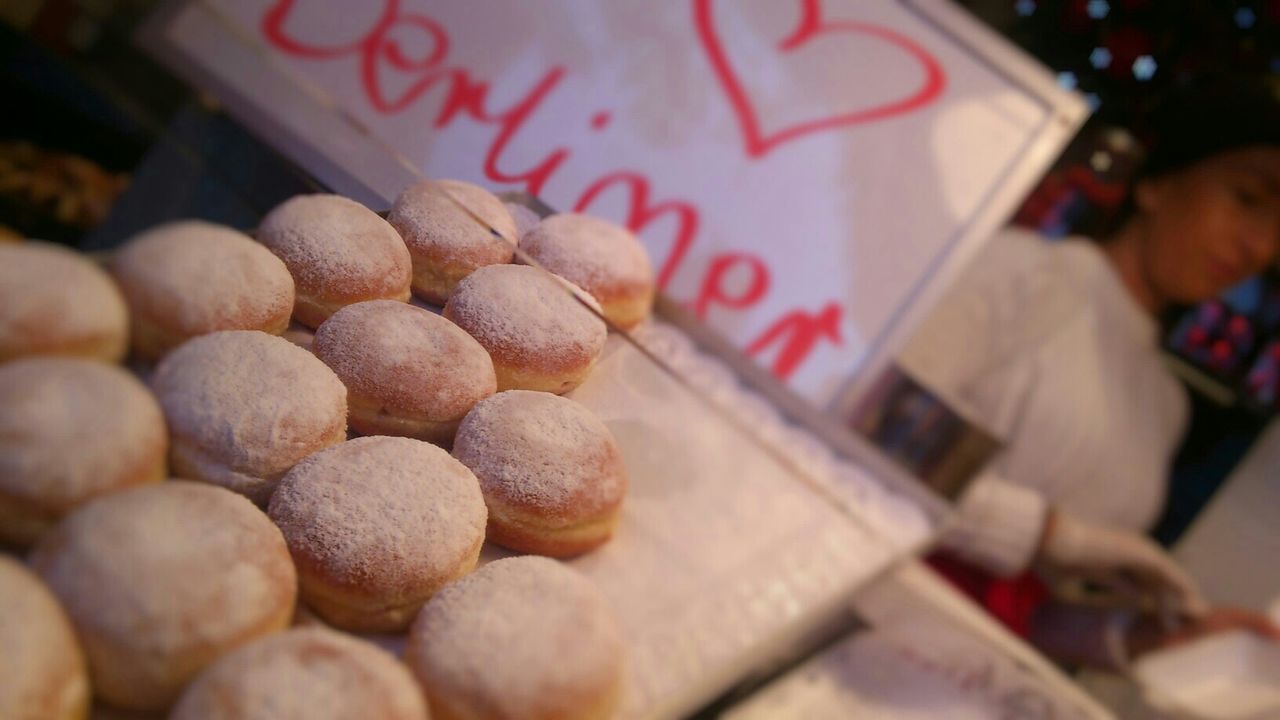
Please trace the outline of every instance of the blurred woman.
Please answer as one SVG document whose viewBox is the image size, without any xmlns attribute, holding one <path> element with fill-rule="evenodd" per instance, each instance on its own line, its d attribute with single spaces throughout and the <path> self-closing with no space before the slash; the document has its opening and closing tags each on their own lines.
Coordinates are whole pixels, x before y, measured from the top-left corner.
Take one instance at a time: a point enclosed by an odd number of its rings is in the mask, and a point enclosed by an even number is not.
<svg viewBox="0 0 1280 720">
<path fill-rule="evenodd" d="M 1237 611 L 1210 613 L 1196 585 L 1146 533 L 1163 507 L 1171 462 L 1187 423 L 1188 403 L 1182 386 L 1165 368 L 1159 348 L 1159 316 L 1166 308 L 1209 300 L 1267 267 L 1280 251 L 1280 99 L 1260 81 L 1215 84 L 1172 100 L 1157 117 L 1157 143 L 1131 191 L 1129 210 L 1116 231 L 1098 242 L 1084 237 L 1053 243 L 1024 231 L 1009 230 L 995 237 L 921 328 L 899 361 L 905 370 L 1007 442 L 1004 450 L 965 495 L 936 566 L 1013 627 L 1061 658 L 1115 665 L 1133 653 L 1198 632 L 1244 625 L 1268 634 L 1276 631 L 1259 618 Z M 1094 610 L 1052 603 L 1039 579 L 1046 575 L 1095 581 L 1123 598 L 1123 609 Z M 1189 622 L 1176 635 L 1149 613 L 1160 606 Z"/>
</svg>

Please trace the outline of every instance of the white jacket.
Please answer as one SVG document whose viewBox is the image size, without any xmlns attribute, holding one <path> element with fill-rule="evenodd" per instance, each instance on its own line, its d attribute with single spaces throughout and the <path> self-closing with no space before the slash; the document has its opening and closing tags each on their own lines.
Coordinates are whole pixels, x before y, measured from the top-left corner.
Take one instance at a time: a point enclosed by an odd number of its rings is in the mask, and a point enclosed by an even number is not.
<svg viewBox="0 0 1280 720">
<path fill-rule="evenodd" d="M 1188 409 L 1184 391 L 1164 366 L 1157 345 L 1158 325 L 1129 293 L 1099 248 L 1087 239 L 1048 242 L 1031 233 L 1010 229 L 994 237 L 921 327 L 899 360 L 907 371 L 1006 442 L 1006 446 L 960 501 L 955 525 L 944 535 L 944 544 L 958 554 L 1000 575 L 1015 574 L 1027 567 L 1042 531 L 1047 508 L 1054 505 L 1092 522 L 1141 531 L 1150 527 L 1162 508 L 1170 463 L 1185 427 Z"/>
</svg>

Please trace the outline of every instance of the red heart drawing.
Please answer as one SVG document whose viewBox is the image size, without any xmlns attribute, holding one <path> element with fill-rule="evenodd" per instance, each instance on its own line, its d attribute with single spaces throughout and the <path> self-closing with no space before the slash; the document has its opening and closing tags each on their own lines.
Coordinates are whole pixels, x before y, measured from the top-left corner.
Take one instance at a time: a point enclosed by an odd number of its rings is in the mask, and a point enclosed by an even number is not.
<svg viewBox="0 0 1280 720">
<path fill-rule="evenodd" d="M 803 120 L 767 133 L 761 129 L 756 108 L 742 81 L 730 62 L 716 29 L 711 0 L 694 0 L 696 29 L 703 48 L 742 128 L 746 152 L 752 158 L 761 157 L 784 143 L 815 132 L 865 123 L 908 113 L 928 105 L 940 96 L 946 86 L 946 76 L 939 62 L 920 45 L 894 30 L 873 24 L 846 20 L 828 22 L 822 18 L 820 0 L 802 0 L 802 14 L 796 28 L 776 46 L 780 54 L 795 52 L 811 40 L 823 35 L 840 33 L 873 37 L 901 49 L 922 66 L 926 75 L 922 86 L 911 94 L 882 104 L 833 115 Z"/>
</svg>

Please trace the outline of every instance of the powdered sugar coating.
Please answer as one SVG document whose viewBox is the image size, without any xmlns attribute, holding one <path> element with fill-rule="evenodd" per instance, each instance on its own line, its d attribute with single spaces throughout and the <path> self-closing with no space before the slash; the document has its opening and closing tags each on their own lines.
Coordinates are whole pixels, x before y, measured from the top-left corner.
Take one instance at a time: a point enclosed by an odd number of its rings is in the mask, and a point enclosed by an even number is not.
<svg viewBox="0 0 1280 720">
<path fill-rule="evenodd" d="M 551 374 L 592 362 L 602 351 L 608 335 L 604 322 L 583 307 L 566 289 L 566 284 L 536 268 L 518 265 L 495 265 L 477 270 L 460 283 L 445 308 L 445 315 L 476 339 L 498 362 L 536 368 Z"/>
<path fill-rule="evenodd" d="M 483 539 L 487 515 L 479 485 L 471 471 L 440 448 L 416 439 L 377 436 L 352 439 L 306 458 L 285 476 L 271 500 L 269 514 L 280 528 L 300 568 L 318 568 L 327 583 L 385 600 L 392 606 L 415 598 L 422 602 L 469 557 L 473 560 Z M 303 570 L 303 598 L 308 596 L 307 570 Z"/>
<path fill-rule="evenodd" d="M 261 717 L 277 720 L 426 720 L 428 716 L 423 696 L 406 667 L 386 652 L 365 641 L 321 628 L 298 628 L 258 640 L 223 657 L 189 685 L 170 716 L 170 720 L 254 720 Z"/>
<path fill-rule="evenodd" d="M 111 269 L 125 294 L 132 313 L 159 325 L 172 333 L 188 337 L 221 330 L 265 328 L 286 322 L 294 303 L 294 282 L 283 262 L 264 247 L 236 229 L 202 221 L 190 220 L 163 224 L 135 236 L 112 258 Z"/>
<path fill-rule="evenodd" d="M 224 331 L 191 339 L 163 358 L 150 382 L 164 412 L 172 436 L 198 448 L 204 455 L 235 473 L 273 481 L 308 454 L 341 439 L 346 427 L 346 390 L 339 378 L 320 360 L 286 340 L 257 331 Z"/>
<path fill-rule="evenodd" d="M 74 709 L 88 706 L 89 688 L 83 657 L 69 621 L 53 595 L 33 573 L 16 560 L 0 554 L 0 649 L 0 679 L 0 717 L 9 720 L 38 720 L 82 717 Z"/>
<path fill-rule="evenodd" d="M 282 260 L 295 280 L 299 294 L 335 301 L 380 298 L 401 298 L 408 293 L 412 270 L 409 252 L 400 236 L 389 223 L 360 203 L 338 195 L 314 194 L 293 197 L 275 208 L 264 218 L 258 230 L 257 238 Z"/>
<path fill-rule="evenodd" d="M 453 455 L 476 474 L 486 498 L 528 509 L 547 519 L 552 527 L 564 527 L 604 514 L 621 502 L 627 489 L 627 476 L 617 444 L 606 426 L 590 410 L 573 400 L 548 393 L 515 390 L 503 392 L 481 402 L 465 417 L 455 440 Z"/>
<path fill-rule="evenodd" d="M 138 709 L 161 708 L 171 702 L 187 681 L 221 653 L 253 637 L 284 626 L 295 602 L 296 576 L 281 534 L 261 511 L 244 498 L 221 488 L 184 481 L 172 481 L 108 495 L 75 511 L 43 539 L 32 554 L 33 566 L 61 601 L 85 646 L 95 691 L 110 703 Z"/>
<path fill-rule="evenodd" d="M 583 717 L 583 707 L 599 707 L 603 699 L 617 692 L 624 662 L 622 634 L 602 594 L 587 578 L 554 560 L 527 556 L 496 560 L 439 592 L 423 609 L 411 630 L 405 659 L 424 686 L 431 702 L 469 710 L 466 717 L 515 719 L 572 718 Z"/>
<path fill-rule="evenodd" d="M 399 232 L 412 253 L 424 259 L 464 263 L 472 267 L 509 262 L 513 254 L 512 244 L 517 238 L 517 228 L 509 212 L 498 198 L 482 187 L 461 180 L 423 180 L 407 188 L 398 196 L 387 219 Z M 484 224 L 496 229 L 507 241 L 492 237 Z M 480 218 L 484 225 L 469 215 L 468 210 Z"/>
<path fill-rule="evenodd" d="M 106 340 L 113 344 L 112 356 L 103 359 L 117 360 L 124 355 L 128 329 L 128 319 L 124 298 L 109 276 L 86 258 L 57 245 L 41 242 L 0 243 L 0 363 L 20 355 L 59 353 L 69 346 Z"/>
<path fill-rule="evenodd" d="M 434 421 L 458 420 L 480 400 L 493 394 L 496 382 L 492 361 L 483 347 L 454 323 L 426 310 L 396 301 L 379 300 L 352 304 L 340 310 L 323 323 L 317 331 L 312 348 L 317 357 L 333 370 L 353 395 L 375 400 L 394 413 L 407 413 Z"/>
<path fill-rule="evenodd" d="M 168 440 L 163 415 L 155 399 L 140 382 L 123 369 L 93 361 L 68 358 L 40 357 L 20 359 L 0 366 L 0 493 L 57 516 L 97 495 L 146 479 L 163 479 L 147 476 L 162 470 Z"/>
<path fill-rule="evenodd" d="M 653 284 L 653 270 L 645 248 L 633 234 L 624 227 L 602 219 L 582 214 L 568 213 L 548 216 L 520 240 L 520 247 L 548 270 L 580 286 L 603 303 L 609 302 L 614 295 L 648 290 Z"/>
</svg>

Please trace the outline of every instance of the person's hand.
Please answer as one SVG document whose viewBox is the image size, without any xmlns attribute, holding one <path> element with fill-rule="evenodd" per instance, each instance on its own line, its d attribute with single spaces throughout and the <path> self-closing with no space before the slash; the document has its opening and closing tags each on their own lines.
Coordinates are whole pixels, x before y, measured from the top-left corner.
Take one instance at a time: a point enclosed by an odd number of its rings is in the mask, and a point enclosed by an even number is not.
<svg viewBox="0 0 1280 720">
<path fill-rule="evenodd" d="M 1247 609 L 1231 607 L 1220 607 L 1212 610 L 1205 615 L 1171 633 L 1165 633 L 1161 639 L 1160 648 L 1171 647 L 1215 634 L 1237 630 L 1244 630 L 1280 644 L 1280 628 L 1266 616 Z"/>
<path fill-rule="evenodd" d="M 1209 608 L 1194 580 L 1156 543 L 1144 535 L 1088 523 L 1068 513 L 1056 509 L 1051 510 L 1036 559 L 1053 570 L 1094 582 L 1107 588 L 1138 606 L 1163 607 L 1166 599 L 1171 600 L 1176 611 L 1192 617 L 1204 615 Z"/>
<path fill-rule="evenodd" d="M 1172 630 L 1166 629 L 1156 617 L 1145 617 L 1134 625 L 1129 634 L 1128 645 L 1131 657 L 1136 657 L 1144 653 L 1173 647 L 1220 633 L 1241 630 L 1246 631 L 1280 644 L 1280 627 L 1264 615 L 1246 609 L 1230 607 L 1214 608 L 1203 616 Z"/>
</svg>

